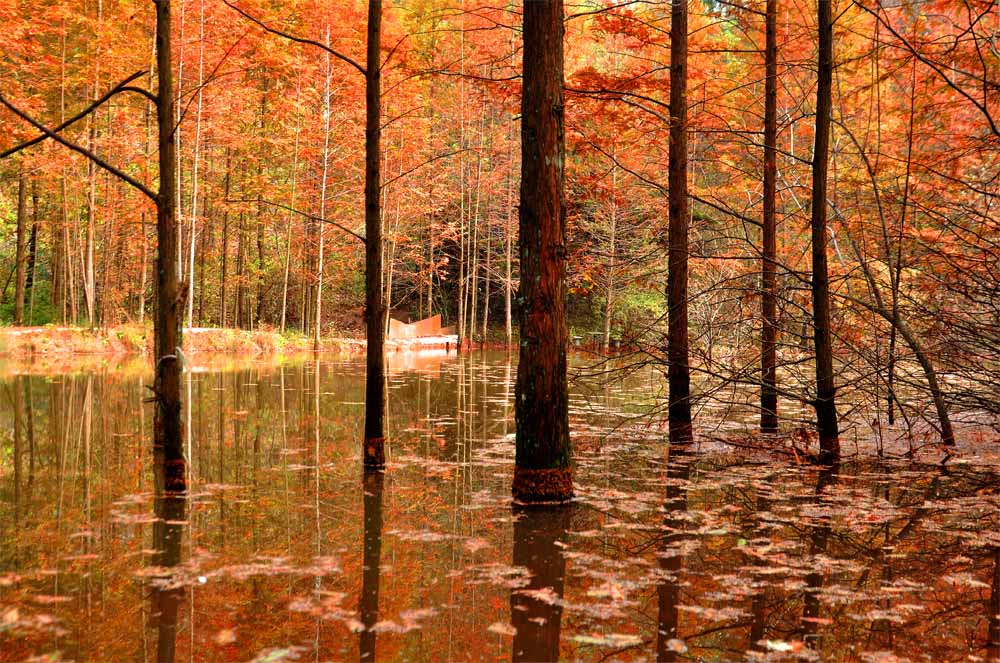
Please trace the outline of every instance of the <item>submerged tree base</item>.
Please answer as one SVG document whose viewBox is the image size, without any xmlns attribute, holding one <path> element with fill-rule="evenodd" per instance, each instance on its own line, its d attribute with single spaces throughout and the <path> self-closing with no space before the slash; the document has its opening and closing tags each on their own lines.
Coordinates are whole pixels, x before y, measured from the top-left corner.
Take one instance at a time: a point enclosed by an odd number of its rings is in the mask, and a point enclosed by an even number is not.
<svg viewBox="0 0 1000 663">
<path fill-rule="evenodd" d="M 513 497 L 515 501 L 523 503 L 540 503 L 565 502 L 573 498 L 573 480 L 571 468 L 554 468 L 538 469 L 515 467 L 512 488 Z"/>
<path fill-rule="evenodd" d="M 366 438 L 364 445 L 364 466 L 368 469 L 382 469 L 385 465 L 385 437 L 378 437 L 376 438 Z"/>
</svg>

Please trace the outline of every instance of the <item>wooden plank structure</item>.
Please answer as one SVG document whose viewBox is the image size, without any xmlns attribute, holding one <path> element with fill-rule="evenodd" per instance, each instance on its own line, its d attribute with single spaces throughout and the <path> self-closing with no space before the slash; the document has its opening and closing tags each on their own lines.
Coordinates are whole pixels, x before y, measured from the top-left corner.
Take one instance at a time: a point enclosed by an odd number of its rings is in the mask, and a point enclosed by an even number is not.
<svg viewBox="0 0 1000 663">
<path fill-rule="evenodd" d="M 450 327 L 442 328 L 441 323 L 441 316 L 440 314 L 411 323 L 407 323 L 394 319 L 390 319 L 387 338 L 392 339 L 409 339 L 413 338 L 445 336 L 454 334 L 454 330 Z"/>
</svg>

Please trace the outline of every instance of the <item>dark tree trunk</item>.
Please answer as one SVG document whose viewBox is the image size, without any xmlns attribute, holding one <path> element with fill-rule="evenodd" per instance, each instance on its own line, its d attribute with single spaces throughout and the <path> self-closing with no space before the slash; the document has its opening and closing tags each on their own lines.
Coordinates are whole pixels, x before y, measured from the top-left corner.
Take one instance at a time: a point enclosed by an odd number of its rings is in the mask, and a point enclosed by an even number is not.
<svg viewBox="0 0 1000 663">
<path fill-rule="evenodd" d="M 221 258 L 220 307 L 220 317 L 219 326 L 225 328 L 228 322 L 227 307 L 228 255 L 229 223 L 229 215 L 228 204 L 223 207 L 223 226 L 220 244 Z M 226 171 L 224 179 L 224 201 L 228 203 L 230 196 L 231 170 L 231 153 L 227 149 L 226 162 Z"/>
<path fill-rule="evenodd" d="M 563 599 L 566 561 L 562 551 L 573 510 L 564 508 L 534 508 L 523 509 L 515 514 L 514 531 L 513 566 L 529 570 L 530 580 L 528 586 L 510 591 L 511 625 L 515 628 L 512 657 L 513 663 L 554 663 L 560 660 L 559 649 L 562 607 L 560 602 L 551 602 L 530 593 L 533 590 L 551 589 L 558 598 Z"/>
<path fill-rule="evenodd" d="M 566 285 L 565 215 L 563 201 L 564 166 L 563 95 L 563 1 L 555 0 L 544 2 L 525 2 L 523 23 L 524 43 L 521 135 L 522 149 L 521 182 L 519 215 L 521 276 L 518 297 L 518 313 L 521 338 L 515 396 L 516 430 L 516 457 L 512 490 L 515 500 L 526 502 L 569 500 L 573 493 L 569 431 L 566 350 L 567 331 L 565 315 Z"/>
<path fill-rule="evenodd" d="M 668 263 L 668 363 L 669 399 L 668 409 L 669 437 L 671 443 L 686 444 L 693 440 L 690 400 L 690 379 L 688 361 L 689 346 L 688 333 L 688 243 L 689 209 L 687 183 L 687 31 L 688 17 L 687 0 L 673 0 L 671 12 L 670 120 L 668 181 L 669 193 Z"/>
<path fill-rule="evenodd" d="M 156 308 L 154 320 L 154 344 L 155 380 L 153 389 L 156 399 L 154 426 L 154 452 L 162 455 L 167 483 L 164 488 L 169 491 L 184 490 L 184 473 L 175 469 L 183 468 L 180 385 L 180 362 L 178 354 L 181 343 L 180 323 L 185 294 L 179 286 L 177 256 L 178 245 L 175 203 L 175 187 L 176 151 L 173 122 L 174 111 L 170 37 L 170 0 L 156 0 L 157 35 L 156 40 L 158 77 L 157 108 L 160 187 L 156 201 L 157 213 L 157 229 Z"/>
<path fill-rule="evenodd" d="M 776 0 L 767 0 L 765 16 L 766 27 L 765 64 L 765 112 L 764 127 L 762 275 L 762 339 L 761 344 L 762 366 L 761 407 L 760 429 L 762 433 L 778 433 L 776 374 L 777 315 L 776 269 L 776 152 L 777 130 L 776 110 L 777 102 L 777 53 Z"/>
<path fill-rule="evenodd" d="M 369 0 L 368 13 L 366 76 L 365 189 L 366 262 L 365 267 L 366 296 L 365 307 L 367 345 L 366 362 L 366 396 L 364 442 L 364 464 L 366 468 L 379 469 L 385 466 L 385 419 L 386 397 L 384 347 L 386 316 L 382 286 L 382 263 L 383 253 L 380 208 L 380 70 L 381 0 Z"/>
<path fill-rule="evenodd" d="M 28 325 L 34 325 L 34 288 L 37 270 L 37 237 L 39 225 L 39 205 L 37 179 L 32 184 L 32 222 L 27 249 L 27 259 L 25 279 L 25 295 L 24 302 L 28 309 Z"/>
<path fill-rule="evenodd" d="M 827 260 L 827 180 L 832 98 L 832 35 L 831 0 L 818 0 L 819 61 L 815 130 L 815 142 L 812 167 L 812 191 L 811 220 L 812 242 L 812 290 L 814 337 L 816 360 L 817 396 L 814 404 L 816 412 L 820 446 L 820 461 L 831 462 L 838 458 L 840 452 L 838 419 L 835 402 L 835 392 L 830 314 L 830 290 Z"/>
<path fill-rule="evenodd" d="M 27 213 L 27 174 L 22 163 L 18 181 L 17 211 L 16 216 L 16 259 L 15 296 L 13 316 L 13 325 L 22 325 L 24 321 L 24 307 L 26 276 Z"/>
<path fill-rule="evenodd" d="M 236 281 L 235 314 L 234 327 L 239 328 L 245 328 L 247 320 L 246 313 L 247 302 L 245 270 L 246 239 L 245 212 L 241 211 L 239 215 L 238 230 L 235 281 Z"/>
<path fill-rule="evenodd" d="M 364 516 L 362 588 L 359 611 L 364 628 L 359 635 L 359 657 L 362 662 L 376 660 L 376 632 L 372 629 L 378 621 L 378 612 L 380 581 L 380 568 L 383 516 L 382 509 L 384 473 L 379 472 L 365 473 L 363 490 Z"/>
</svg>

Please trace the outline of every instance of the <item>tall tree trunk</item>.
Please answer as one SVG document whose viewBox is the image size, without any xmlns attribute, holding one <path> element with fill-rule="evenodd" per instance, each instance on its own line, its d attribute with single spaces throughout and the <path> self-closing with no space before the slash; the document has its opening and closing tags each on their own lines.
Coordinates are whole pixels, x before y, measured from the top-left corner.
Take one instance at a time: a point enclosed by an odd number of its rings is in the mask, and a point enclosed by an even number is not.
<svg viewBox="0 0 1000 663">
<path fill-rule="evenodd" d="M 778 433 L 776 374 L 777 319 L 776 262 L 776 151 L 777 129 L 777 49 L 776 0 L 767 0 L 765 15 L 765 107 L 764 126 L 762 252 L 762 318 L 761 365 L 762 372 L 760 401 L 761 405 L 760 429 L 762 433 Z"/>
<path fill-rule="evenodd" d="M 238 230 L 235 281 L 236 292 L 235 303 L 235 316 L 234 327 L 239 328 L 245 328 L 246 323 L 245 308 L 246 301 L 245 262 L 246 244 L 245 211 L 240 211 L 239 215 Z M 241 185 L 241 194 L 243 187 Z"/>
<path fill-rule="evenodd" d="M 366 77 L 365 180 L 365 205 L 366 247 L 365 280 L 366 287 L 365 310 L 367 343 L 366 364 L 366 384 L 364 446 L 364 464 L 366 468 L 377 469 L 384 467 L 385 420 L 386 398 L 384 346 L 386 315 L 381 284 L 383 243 L 379 204 L 380 188 L 380 77 L 381 71 L 380 54 L 382 1 L 369 0 L 368 12 Z"/>
<path fill-rule="evenodd" d="M 835 389 L 833 369 L 832 336 L 830 317 L 830 289 L 826 251 L 827 245 L 827 180 L 832 98 L 832 33 L 831 0 L 818 0 L 818 22 L 819 40 L 818 79 L 812 176 L 811 228 L 812 234 L 812 293 L 814 336 L 816 360 L 817 395 L 814 405 L 817 416 L 821 461 L 828 463 L 838 460 L 840 451 L 838 418 L 835 403 Z"/>
<path fill-rule="evenodd" d="M 689 207 L 687 185 L 687 36 L 688 15 L 687 0 L 673 0 L 671 10 L 670 127 L 668 179 L 669 193 L 668 262 L 668 324 L 669 438 L 671 443 L 685 444 L 693 440 L 690 400 L 688 317 L 688 245 Z"/>
<path fill-rule="evenodd" d="M 16 264 L 14 314 L 14 325 L 22 325 L 24 321 L 24 300 L 26 280 L 27 211 L 27 193 L 28 183 L 26 169 L 22 163 L 19 175 L 18 184 L 16 227 Z"/>
<path fill-rule="evenodd" d="M 227 299 L 228 263 L 229 219 L 229 211 L 227 203 L 223 210 L 223 228 L 220 242 L 221 260 L 220 301 L 220 327 L 225 328 L 228 322 Z M 228 203 L 230 195 L 231 175 L 231 152 L 227 148 L 226 161 L 226 170 L 224 180 L 224 202 Z"/>
<path fill-rule="evenodd" d="M 519 218 L 521 275 L 518 312 L 521 339 L 515 396 L 516 440 L 515 468 L 512 489 L 514 499 L 522 502 L 567 501 L 573 493 L 569 431 L 566 351 L 567 331 L 565 315 L 566 281 L 565 210 L 563 196 L 564 171 L 563 28 L 563 1 L 525 2 L 523 18 L 523 84 L 521 132 L 522 154 Z"/>
<path fill-rule="evenodd" d="M 187 326 L 191 328 L 194 324 L 194 304 L 195 262 L 197 227 L 199 183 L 199 173 L 201 142 L 201 130 L 203 110 L 203 98 L 202 91 L 204 80 L 204 65 L 205 23 L 204 0 L 199 2 L 200 20 L 197 108 L 196 119 L 195 140 L 193 158 L 191 212 L 189 238 L 188 273 L 186 282 L 188 287 Z"/>
<path fill-rule="evenodd" d="M 512 266 L 513 248 L 513 235 L 512 220 L 514 207 L 513 194 L 513 170 L 514 166 L 513 153 L 513 137 L 512 133 L 513 121 L 508 126 L 508 141 L 509 145 L 508 156 L 508 166 L 505 235 L 505 285 L 504 289 L 505 309 L 505 342 L 508 352 L 512 345 L 512 321 L 513 315 L 512 306 L 513 284 Z"/>
<path fill-rule="evenodd" d="M 36 181 L 32 181 L 32 222 L 27 249 L 27 260 L 25 274 L 25 298 L 28 309 L 28 325 L 34 325 L 34 314 L 35 286 L 37 271 L 37 238 L 39 223 L 39 201 Z"/>
<path fill-rule="evenodd" d="M 164 468 L 183 468 L 183 433 L 181 424 L 180 373 L 179 349 L 182 342 L 180 328 L 185 293 L 179 287 L 177 254 L 178 246 L 175 189 L 176 153 L 174 139 L 174 118 L 170 37 L 170 0 L 155 0 L 157 27 L 157 67 L 159 78 L 157 106 L 160 188 L 157 199 L 157 236 L 158 242 L 156 280 L 157 303 L 154 322 L 154 356 L 155 376 L 154 391 L 156 402 L 154 425 L 154 452 L 162 454 Z M 184 471 L 167 471 L 165 490 L 184 490 Z"/>
<path fill-rule="evenodd" d="M 614 313 L 614 297 L 617 239 L 617 165 L 612 165 L 612 187 L 610 204 L 608 246 L 608 270 L 605 293 L 602 346 L 605 352 L 609 350 L 612 324 Z M 612 160 L 616 159 L 616 149 L 612 148 Z"/>
<path fill-rule="evenodd" d="M 329 162 L 329 140 L 331 116 L 331 62 L 329 50 L 325 55 L 325 78 L 323 112 L 323 124 L 324 136 L 322 173 L 320 197 L 319 222 L 319 245 L 316 277 L 315 322 L 313 344 L 313 348 L 316 353 L 320 350 L 322 325 L 322 295 L 324 260 L 324 247 L 325 229 L 324 222 L 326 211 L 326 202 Z M 325 38 L 329 43 L 329 27 Z"/>
</svg>

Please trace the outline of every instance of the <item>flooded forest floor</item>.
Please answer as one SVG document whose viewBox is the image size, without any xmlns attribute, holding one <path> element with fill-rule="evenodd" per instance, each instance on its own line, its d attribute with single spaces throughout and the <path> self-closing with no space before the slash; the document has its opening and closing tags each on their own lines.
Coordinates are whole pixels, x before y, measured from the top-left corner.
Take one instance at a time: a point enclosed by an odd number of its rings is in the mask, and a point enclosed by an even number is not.
<svg viewBox="0 0 1000 663">
<path fill-rule="evenodd" d="M 858 407 L 845 415 L 844 461 L 819 469 L 793 450 L 809 412 L 782 403 L 787 433 L 769 452 L 745 442 L 754 426 L 751 396 L 699 399 L 697 442 L 690 450 L 669 449 L 660 418 L 662 376 L 654 368 L 598 380 L 587 369 L 588 357 L 573 355 L 570 408 L 577 499 L 567 509 L 522 511 L 511 506 L 516 365 L 507 353 L 390 353 L 387 472 L 366 477 L 361 470 L 364 378 L 363 356 L 208 362 L 183 373 L 188 492 L 166 497 L 155 492 L 147 369 L 79 368 L 67 361 L 55 372 L 0 372 L 0 662 L 29 661 L 530 661 L 996 661 L 1000 656 L 1000 461 L 994 435 L 971 416 L 962 427 L 958 450 L 945 454 L 928 435 L 908 458 L 899 425 L 873 440 L 868 416 Z"/>
</svg>

